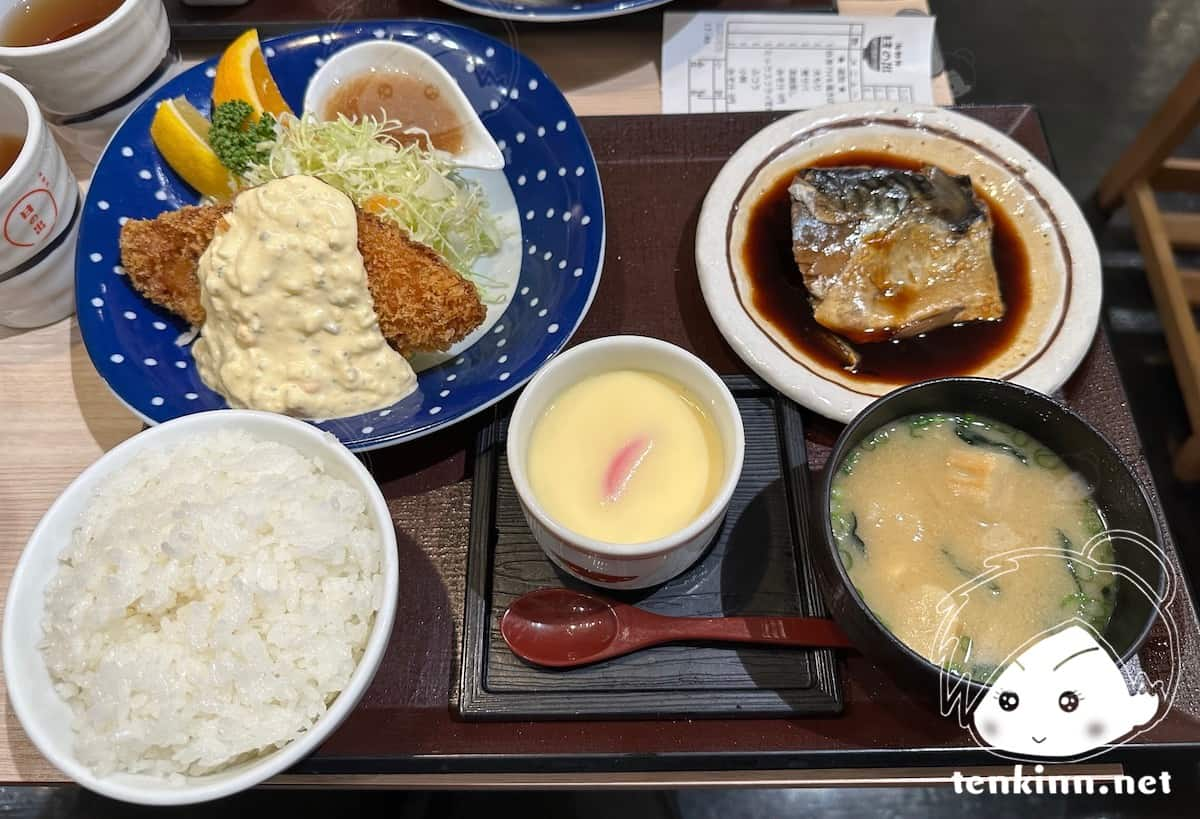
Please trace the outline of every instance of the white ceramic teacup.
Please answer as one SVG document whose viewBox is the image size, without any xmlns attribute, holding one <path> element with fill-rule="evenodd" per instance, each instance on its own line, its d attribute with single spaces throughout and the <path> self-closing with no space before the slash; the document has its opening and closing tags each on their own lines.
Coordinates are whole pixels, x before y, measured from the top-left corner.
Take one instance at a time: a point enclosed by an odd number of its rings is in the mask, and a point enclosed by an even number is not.
<svg viewBox="0 0 1200 819">
<path fill-rule="evenodd" d="M 0 323 L 12 327 L 35 327 L 61 319 L 73 313 L 74 255 L 80 208 L 79 186 L 32 95 L 20 83 L 0 73 L 0 133 L 24 136 L 24 144 L 13 165 L 0 179 Z"/>
<path fill-rule="evenodd" d="M 170 26 L 161 0 L 124 0 L 120 7 L 96 25 L 67 38 L 44 45 L 16 47 L 0 45 L 0 70 L 24 84 L 38 101 L 68 154 L 94 164 L 112 132 L 134 106 L 177 70 L 178 57 L 171 47 Z M 0 0 L 0 20 L 23 4 L 24 0 Z"/>
<path fill-rule="evenodd" d="M 635 589 L 659 584 L 681 573 L 698 559 L 716 535 L 742 471 L 744 455 L 744 428 L 733 396 L 717 374 L 696 356 L 669 342 L 641 336 L 613 336 L 584 343 L 549 361 L 525 387 L 509 421 L 506 452 L 509 468 L 525 517 L 537 542 L 556 565 L 587 583 L 611 589 Z M 587 376 L 623 369 L 643 370 L 666 376 L 684 386 L 704 407 L 715 426 L 725 452 L 724 474 L 715 497 L 696 519 L 682 529 L 656 540 L 637 544 L 617 544 L 597 540 L 574 532 L 552 518 L 542 507 L 532 489 L 527 474 L 528 447 L 534 425 L 558 395 Z"/>
</svg>

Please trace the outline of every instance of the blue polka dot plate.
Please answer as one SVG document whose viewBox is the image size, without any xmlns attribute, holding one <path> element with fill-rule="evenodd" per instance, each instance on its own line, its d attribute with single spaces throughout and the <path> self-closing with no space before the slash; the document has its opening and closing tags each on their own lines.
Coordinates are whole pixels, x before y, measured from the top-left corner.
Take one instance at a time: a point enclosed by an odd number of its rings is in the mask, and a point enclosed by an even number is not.
<svg viewBox="0 0 1200 819">
<path fill-rule="evenodd" d="M 501 19 L 546 22 L 567 22 L 600 19 L 624 15 L 667 4 L 671 0 L 549 0 L 459 0 L 441 0 L 448 5 L 482 15 Z"/>
<path fill-rule="evenodd" d="M 606 240 L 601 185 L 588 141 L 562 93 L 534 63 L 502 43 L 465 27 L 430 21 L 394 21 L 339 26 L 262 41 L 264 56 L 287 102 L 299 111 L 310 76 L 334 53 L 354 43 L 386 38 L 414 45 L 434 57 L 456 80 L 502 152 L 506 163 L 502 171 L 466 171 L 481 185 L 506 237 L 499 252 L 474 269 L 500 283 L 506 295 L 490 307 L 484 324 L 447 354 L 413 359 L 419 373 L 417 392 L 390 407 L 351 417 L 314 422 L 354 450 L 370 450 L 423 436 L 477 413 L 513 392 L 565 344 L 586 314 L 599 282 Z M 120 266 L 119 232 L 126 219 L 142 219 L 198 201 L 198 195 L 167 166 L 150 140 L 149 127 L 158 101 L 183 96 L 207 115 L 216 60 L 192 68 L 161 87 L 120 126 L 97 165 L 85 203 L 76 259 L 77 309 L 83 341 L 95 367 L 116 395 L 133 411 L 152 424 L 194 412 L 228 407 L 226 401 L 201 381 L 191 354 L 188 324 L 137 294 Z"/>
</svg>

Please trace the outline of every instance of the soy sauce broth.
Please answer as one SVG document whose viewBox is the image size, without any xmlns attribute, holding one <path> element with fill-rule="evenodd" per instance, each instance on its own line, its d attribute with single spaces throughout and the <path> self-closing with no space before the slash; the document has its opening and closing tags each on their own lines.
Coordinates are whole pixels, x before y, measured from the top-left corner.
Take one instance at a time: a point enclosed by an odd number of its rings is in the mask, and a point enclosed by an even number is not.
<svg viewBox="0 0 1200 819">
<path fill-rule="evenodd" d="M 1005 211 L 981 190 L 974 190 L 988 208 L 993 222 L 992 254 L 1006 311 L 1003 319 L 946 326 L 912 338 L 853 345 L 863 358 L 854 373 L 844 369 L 844 363 L 826 341 L 830 332 L 816 322 L 803 279 L 792 255 L 789 185 L 796 171 L 802 167 L 871 166 L 918 171 L 924 163 L 880 152 L 851 151 L 822 158 L 780 176 L 751 207 L 740 259 L 753 287 L 752 303 L 759 315 L 808 357 L 828 367 L 842 370 L 848 379 L 896 384 L 975 372 L 1002 353 L 1013 342 L 1029 309 L 1031 294 L 1029 255 L 1014 223 Z"/>
<path fill-rule="evenodd" d="M 321 113 L 324 119 L 334 119 L 339 113 L 351 118 L 370 116 L 379 119 L 396 119 L 406 128 L 420 128 L 427 132 L 434 148 L 453 154 L 462 151 L 464 128 L 446 93 L 436 84 L 416 75 L 392 71 L 370 71 L 345 81 L 326 103 Z M 389 131 L 389 135 L 403 144 L 425 144 L 424 135 L 405 133 L 401 129 Z"/>
</svg>

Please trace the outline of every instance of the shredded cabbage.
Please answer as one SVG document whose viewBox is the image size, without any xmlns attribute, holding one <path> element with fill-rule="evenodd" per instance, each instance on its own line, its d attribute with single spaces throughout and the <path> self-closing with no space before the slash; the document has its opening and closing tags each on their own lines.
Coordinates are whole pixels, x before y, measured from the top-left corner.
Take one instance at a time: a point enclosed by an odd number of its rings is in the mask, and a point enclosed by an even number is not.
<svg viewBox="0 0 1200 819">
<path fill-rule="evenodd" d="M 277 139 L 270 144 L 266 164 L 251 165 L 242 178 L 247 185 L 258 185 L 278 178 L 301 174 L 314 176 L 346 194 L 359 208 L 397 222 L 413 239 L 431 247 L 446 259 L 447 263 L 484 291 L 495 283 L 471 270 L 478 259 L 496 252 L 501 244 L 500 230 L 487 205 L 486 198 L 477 184 L 462 177 L 446 156 L 415 143 L 402 144 L 388 133 L 403 129 L 399 121 L 367 117 L 351 120 L 341 115 L 334 121 L 321 121 L 307 113 L 302 119 L 285 113 L 279 122 Z"/>
</svg>

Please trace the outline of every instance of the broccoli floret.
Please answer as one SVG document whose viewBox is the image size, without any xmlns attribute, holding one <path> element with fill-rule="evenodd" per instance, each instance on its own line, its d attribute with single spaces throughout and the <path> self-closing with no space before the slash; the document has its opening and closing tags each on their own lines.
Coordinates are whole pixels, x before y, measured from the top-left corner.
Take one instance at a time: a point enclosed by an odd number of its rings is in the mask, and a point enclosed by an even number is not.
<svg viewBox="0 0 1200 819">
<path fill-rule="evenodd" d="M 208 141 L 219 160 L 233 173 L 241 175 L 252 165 L 266 163 L 269 151 L 264 149 L 264 143 L 274 142 L 276 138 L 276 122 L 272 115 L 265 113 L 256 121 L 252 121 L 253 109 L 246 101 L 232 100 L 217 105 L 212 112 Z"/>
</svg>

